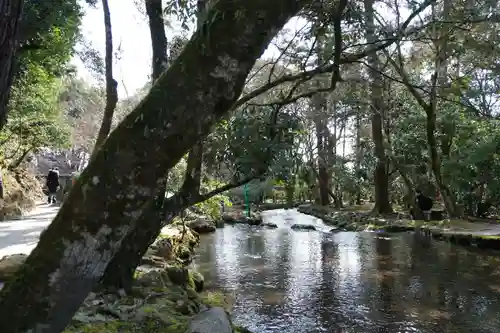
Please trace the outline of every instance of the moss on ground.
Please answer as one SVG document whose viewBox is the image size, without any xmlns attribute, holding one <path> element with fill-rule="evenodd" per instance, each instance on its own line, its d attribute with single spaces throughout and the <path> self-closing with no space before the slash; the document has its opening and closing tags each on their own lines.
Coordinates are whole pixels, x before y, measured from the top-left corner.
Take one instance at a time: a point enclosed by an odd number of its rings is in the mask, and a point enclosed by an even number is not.
<svg viewBox="0 0 500 333">
<path fill-rule="evenodd" d="M 201 292 L 200 296 L 203 303 L 211 307 L 220 307 L 224 308 L 227 312 L 231 312 L 234 305 L 234 297 L 228 294 L 226 294 L 220 291 L 206 291 L 202 293 Z"/>
</svg>

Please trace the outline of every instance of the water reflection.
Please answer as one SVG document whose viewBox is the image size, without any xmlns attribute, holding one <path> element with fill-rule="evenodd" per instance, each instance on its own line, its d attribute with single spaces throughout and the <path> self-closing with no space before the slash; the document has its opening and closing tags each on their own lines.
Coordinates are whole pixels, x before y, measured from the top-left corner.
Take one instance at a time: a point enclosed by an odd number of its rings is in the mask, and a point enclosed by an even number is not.
<svg viewBox="0 0 500 333">
<path fill-rule="evenodd" d="M 500 259 L 497 255 L 471 252 L 445 243 L 435 242 L 410 234 L 393 235 L 390 239 L 380 239 L 369 233 L 353 233 L 299 232 L 290 229 L 290 224 L 299 223 L 316 224 L 321 230 L 328 230 L 319 220 L 291 211 L 266 211 L 265 220 L 278 224 L 278 229 L 272 230 L 241 226 L 228 226 L 211 235 L 204 236 L 195 264 L 205 276 L 208 288 L 224 288 L 236 298 L 233 314 L 234 321 L 260 333 L 289 332 L 297 333 L 336 332 L 436 332 L 479 333 L 500 332 L 500 299 Z"/>
</svg>

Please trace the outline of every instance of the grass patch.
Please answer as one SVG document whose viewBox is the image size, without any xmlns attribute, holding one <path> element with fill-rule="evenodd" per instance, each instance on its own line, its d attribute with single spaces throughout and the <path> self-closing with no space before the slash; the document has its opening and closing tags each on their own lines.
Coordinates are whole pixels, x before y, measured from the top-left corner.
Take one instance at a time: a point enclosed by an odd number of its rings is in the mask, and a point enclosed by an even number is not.
<svg viewBox="0 0 500 333">
<path fill-rule="evenodd" d="M 202 293 L 201 292 L 200 296 L 202 303 L 212 307 L 223 307 L 226 311 L 231 312 L 235 302 L 234 297 L 231 296 L 219 291 L 206 291 Z"/>
</svg>

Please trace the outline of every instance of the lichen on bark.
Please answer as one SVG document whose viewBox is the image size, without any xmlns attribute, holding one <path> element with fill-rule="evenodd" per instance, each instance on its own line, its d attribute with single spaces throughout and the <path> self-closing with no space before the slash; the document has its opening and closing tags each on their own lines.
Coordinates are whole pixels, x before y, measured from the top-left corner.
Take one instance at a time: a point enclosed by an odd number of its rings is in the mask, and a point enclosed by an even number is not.
<svg viewBox="0 0 500 333">
<path fill-rule="evenodd" d="M 85 298 L 102 276 L 106 266 L 120 247 L 123 239 L 134 226 L 150 202 L 164 191 L 164 176 L 210 129 L 231 107 L 241 92 L 247 75 L 278 29 L 304 5 L 313 0 L 219 0 L 209 12 L 204 28 L 196 33 L 170 68 L 156 82 L 142 102 L 116 128 L 93 157 L 52 223 L 42 235 L 39 243 L 17 274 L 0 293 L 0 325 L 2 332 L 17 333 L 33 332 L 54 333 L 61 332 Z M 215 77 L 210 74 L 221 72 L 218 68 L 226 69 L 224 75 Z M 232 60 L 230 64 L 221 64 L 221 56 Z M 193 95 L 205 98 L 188 98 Z M 94 177 L 98 177 L 99 182 L 93 182 Z M 209 35 L 202 35 L 204 29 Z"/>
</svg>

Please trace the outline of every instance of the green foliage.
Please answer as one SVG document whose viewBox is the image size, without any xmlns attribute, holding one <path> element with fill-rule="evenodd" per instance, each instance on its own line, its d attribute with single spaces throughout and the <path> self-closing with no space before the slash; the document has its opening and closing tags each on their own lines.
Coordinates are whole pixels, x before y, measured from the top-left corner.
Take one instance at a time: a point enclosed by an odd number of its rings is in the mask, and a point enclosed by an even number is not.
<svg viewBox="0 0 500 333">
<path fill-rule="evenodd" d="M 218 194 L 200 203 L 196 204 L 196 207 L 202 211 L 204 215 L 209 217 L 214 220 L 217 220 L 221 218 L 221 203 L 223 203 L 225 207 L 231 207 L 232 203 L 227 196 L 222 194 Z M 211 181 L 207 183 L 209 184 L 204 184 L 203 192 L 207 192 L 216 188 L 223 185 L 223 184 L 215 181 Z"/>
<path fill-rule="evenodd" d="M 3 144 L 3 150 L 7 159 L 15 160 L 28 151 L 35 151 L 39 148 L 48 146 L 57 147 L 67 147 L 69 143 L 69 128 L 62 120 L 59 102 L 59 94 L 61 87 L 60 80 L 53 77 L 39 65 L 34 62 L 26 63 L 26 69 L 23 74 L 18 76 L 12 89 L 9 105 L 10 110 L 8 124 L 0 135 L 0 140 Z"/>
<path fill-rule="evenodd" d="M 28 152 L 37 150 L 42 147 L 69 147 L 70 129 L 62 115 L 62 107 L 59 97 L 63 88 L 61 77 L 73 69 L 69 64 L 74 52 L 75 46 L 80 36 L 79 31 L 81 20 L 83 13 L 78 1 L 74 0 L 67 1 L 57 0 L 53 1 L 29 1 L 25 3 L 23 15 L 20 27 L 20 46 L 17 56 L 18 61 L 9 103 L 8 124 L 0 135 L 0 142 L 4 156 L 16 166 Z"/>
<path fill-rule="evenodd" d="M 224 173 L 225 169 L 232 175 L 228 178 L 240 179 L 251 175 L 285 177 L 288 171 L 294 168 L 297 157 L 295 148 L 297 143 L 295 139 L 299 133 L 301 127 L 299 118 L 289 110 L 285 109 L 278 112 L 277 117 L 274 116 L 276 111 L 273 107 L 269 106 L 256 107 L 250 106 L 238 110 L 227 120 L 220 122 L 217 128 L 209 137 L 206 144 L 205 161 L 211 171 Z M 224 169 L 220 170 L 222 165 Z"/>
<path fill-rule="evenodd" d="M 21 40 L 19 53 L 20 71 L 21 73 L 29 69 L 29 63 L 36 63 L 47 71 L 50 75 L 61 76 L 66 72 L 67 65 L 73 54 L 75 44 L 79 36 L 79 28 L 83 12 L 77 0 L 54 0 L 52 1 L 27 1 L 24 7 L 23 18 L 20 29 Z"/>
</svg>

